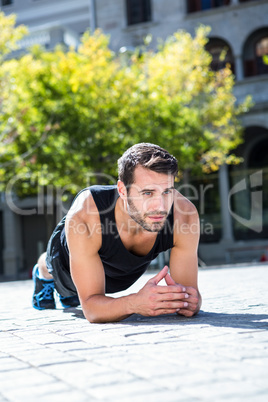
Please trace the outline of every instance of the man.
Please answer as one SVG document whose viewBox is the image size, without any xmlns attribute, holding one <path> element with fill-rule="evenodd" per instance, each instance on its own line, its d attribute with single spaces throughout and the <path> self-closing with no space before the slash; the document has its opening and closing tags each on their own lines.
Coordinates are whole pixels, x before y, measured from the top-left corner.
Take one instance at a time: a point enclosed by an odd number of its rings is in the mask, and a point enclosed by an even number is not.
<svg viewBox="0 0 268 402">
<path fill-rule="evenodd" d="M 117 186 L 92 186 L 79 193 L 67 215 L 54 230 L 48 245 L 47 252 L 42 255 L 33 271 L 33 278 L 35 282 L 35 289 L 33 297 L 33 306 L 38 309 L 55 308 L 53 293 L 54 285 L 59 294 L 63 306 L 77 306 L 80 302 L 85 316 L 91 322 L 104 322 L 119 321 L 135 313 L 147 316 L 175 313 L 188 317 L 192 316 L 199 311 L 201 304 L 201 297 L 198 290 L 197 277 L 198 266 L 197 251 L 199 236 L 199 223 L 197 211 L 191 202 L 174 189 L 174 180 L 178 171 L 177 160 L 165 150 L 154 144 L 140 143 L 128 149 L 118 161 L 119 180 Z M 105 295 L 126 289 L 131 285 L 143 274 L 150 263 L 159 253 L 171 248 L 170 261 L 170 275 L 166 266 L 144 285 L 137 293 L 115 298 Z M 163 279 L 167 283 L 163 286 L 157 284 Z"/>
</svg>

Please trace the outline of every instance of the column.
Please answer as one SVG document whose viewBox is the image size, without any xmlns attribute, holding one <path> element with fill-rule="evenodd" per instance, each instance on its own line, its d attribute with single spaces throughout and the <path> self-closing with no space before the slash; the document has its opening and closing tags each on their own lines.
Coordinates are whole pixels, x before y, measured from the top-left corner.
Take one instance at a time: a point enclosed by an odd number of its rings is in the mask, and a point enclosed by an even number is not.
<svg viewBox="0 0 268 402">
<path fill-rule="evenodd" d="M 13 279 L 18 277 L 19 271 L 22 267 L 22 259 L 21 230 L 20 217 L 12 211 L 6 206 L 3 210 L 3 222 L 4 246 L 3 255 L 4 275 L 9 278 Z"/>
<path fill-rule="evenodd" d="M 241 55 L 236 55 L 234 56 L 235 60 L 235 67 L 236 81 L 240 81 L 243 80 L 244 76 L 243 65 L 243 60 Z"/>
<path fill-rule="evenodd" d="M 219 173 L 219 187 L 220 195 L 221 211 L 222 233 L 222 237 L 221 242 L 233 244 L 234 239 L 232 221 L 228 206 L 229 183 L 228 172 L 228 168 L 226 164 L 221 166 Z"/>
<path fill-rule="evenodd" d="M 90 0 L 90 28 L 91 34 L 93 34 L 97 27 L 96 14 L 96 5 L 95 0 Z"/>
<path fill-rule="evenodd" d="M 60 44 L 64 44 L 64 31 L 62 27 L 53 27 L 55 28 L 51 28 L 49 32 L 50 36 L 50 47 L 53 48 L 57 45 Z"/>
</svg>

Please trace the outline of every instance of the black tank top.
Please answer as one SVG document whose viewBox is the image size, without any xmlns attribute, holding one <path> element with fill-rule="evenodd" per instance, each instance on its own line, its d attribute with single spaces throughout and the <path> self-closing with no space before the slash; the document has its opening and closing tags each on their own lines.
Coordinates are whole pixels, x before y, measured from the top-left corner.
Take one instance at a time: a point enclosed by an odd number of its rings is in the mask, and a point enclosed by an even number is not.
<svg viewBox="0 0 268 402">
<path fill-rule="evenodd" d="M 114 210 L 116 202 L 119 196 L 116 186 L 103 186 L 95 185 L 83 190 L 90 190 L 100 215 L 101 226 L 102 230 L 102 245 L 98 252 L 102 261 L 104 268 L 106 280 L 106 293 L 112 293 L 124 290 L 130 286 L 145 272 L 151 261 L 155 259 L 161 251 L 165 251 L 173 247 L 173 205 L 167 218 L 164 226 L 160 232 L 158 232 L 156 240 L 152 248 L 148 254 L 144 256 L 137 256 L 126 249 L 122 242 L 116 226 Z M 62 256 L 65 261 L 69 260 L 69 252 L 66 240 L 64 225 L 61 234 Z"/>
</svg>

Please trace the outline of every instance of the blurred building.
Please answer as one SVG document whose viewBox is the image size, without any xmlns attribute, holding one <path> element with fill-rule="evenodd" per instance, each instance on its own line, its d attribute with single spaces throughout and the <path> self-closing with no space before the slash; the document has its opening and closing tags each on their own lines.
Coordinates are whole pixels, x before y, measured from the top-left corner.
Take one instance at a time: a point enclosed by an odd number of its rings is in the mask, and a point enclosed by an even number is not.
<svg viewBox="0 0 268 402">
<path fill-rule="evenodd" d="M 198 191 L 198 197 L 193 200 L 200 212 L 201 229 L 200 257 L 206 264 L 259 260 L 268 245 L 268 66 L 264 62 L 263 56 L 268 55 L 268 0 L 96 0 L 0 0 L 1 8 L 6 14 L 17 13 L 17 24 L 27 24 L 31 34 L 20 43 L 22 49 L 38 42 L 50 50 L 58 43 L 77 47 L 81 36 L 90 26 L 92 30 L 98 27 L 111 36 L 111 48 L 116 52 L 127 53 L 143 43 L 143 39 L 149 34 L 153 35 L 152 46 L 156 47 L 158 38 L 164 39 L 179 29 L 183 29 L 193 34 L 199 24 L 212 26 L 207 47 L 213 58 L 211 68 L 215 70 L 221 69 L 228 61 L 236 78 L 235 95 L 240 103 L 248 93 L 253 96 L 254 106 L 242 119 L 244 129 L 244 143 L 236 151 L 245 161 L 237 167 L 223 166 L 218 174 L 212 174 L 205 177 L 190 177 L 187 182 Z M 0 249 L 2 253 L 0 275 L 15 275 L 21 270 L 30 269 L 39 252 L 44 249 L 47 237 L 45 216 L 39 213 L 27 215 L 12 212 L 4 201 L 0 204 Z M 26 200 L 18 207 L 23 208 L 31 206 L 36 209 L 36 201 Z M 224 63 L 220 58 L 222 50 L 226 50 L 226 58 Z"/>
</svg>

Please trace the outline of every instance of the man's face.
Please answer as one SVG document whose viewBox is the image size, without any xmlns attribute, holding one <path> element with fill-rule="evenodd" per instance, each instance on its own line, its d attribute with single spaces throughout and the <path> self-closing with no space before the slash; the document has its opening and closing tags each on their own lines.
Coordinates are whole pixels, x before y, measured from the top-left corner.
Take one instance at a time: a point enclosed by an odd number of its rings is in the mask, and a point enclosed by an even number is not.
<svg viewBox="0 0 268 402">
<path fill-rule="evenodd" d="M 134 176 L 134 182 L 129 189 L 127 197 L 127 209 L 130 217 L 144 229 L 151 232 L 159 232 L 163 227 L 173 202 L 174 196 L 174 176 L 154 172 L 148 169 L 139 166 L 135 169 Z"/>
</svg>

